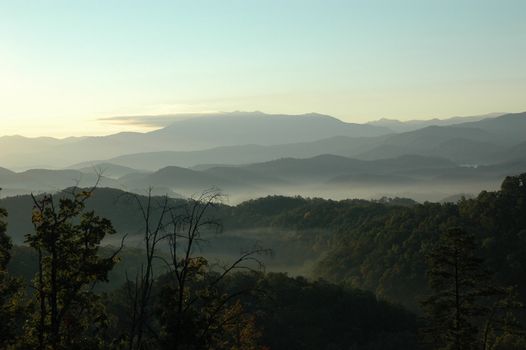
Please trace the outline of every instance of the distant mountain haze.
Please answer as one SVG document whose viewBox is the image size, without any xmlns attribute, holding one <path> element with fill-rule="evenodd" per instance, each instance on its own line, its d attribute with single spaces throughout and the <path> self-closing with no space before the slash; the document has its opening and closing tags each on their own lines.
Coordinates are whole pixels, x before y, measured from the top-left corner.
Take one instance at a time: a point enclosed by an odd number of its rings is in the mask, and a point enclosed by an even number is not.
<svg viewBox="0 0 526 350">
<path fill-rule="evenodd" d="M 314 113 L 299 115 L 274 115 L 257 112 L 235 112 L 231 113 L 197 118 L 192 118 L 176 122 L 164 128 L 149 133 L 157 138 L 169 138 L 176 137 L 189 145 L 193 144 L 200 148 L 207 147 L 246 144 L 275 145 L 274 144 L 306 142 L 336 136 L 365 137 L 384 135 L 391 132 L 389 129 L 365 124 L 347 123 L 330 116 Z"/>
<path fill-rule="evenodd" d="M 151 186 L 157 194 L 167 193 L 175 197 L 192 195 L 210 187 L 218 187 L 237 201 L 268 194 L 298 194 L 331 198 L 353 196 L 365 198 L 393 194 L 420 200 L 442 199 L 460 193 L 474 193 L 485 188 L 496 188 L 504 176 L 526 172 L 526 112 L 497 116 L 469 117 L 462 124 L 457 117 L 449 121 L 454 125 L 428 126 L 407 132 L 393 133 L 383 127 L 346 123 L 331 117 L 317 114 L 294 116 L 236 112 L 176 121 L 168 126 L 148 133 L 121 133 L 104 137 L 71 138 L 62 140 L 47 138 L 28 139 L 18 136 L 0 138 L 0 143 L 4 151 L 0 155 L 0 184 L 3 196 L 33 192 L 56 191 L 75 185 L 91 187 L 101 175 L 101 185 L 142 194 Z"/>
<path fill-rule="evenodd" d="M 267 146 L 254 144 L 222 147 L 196 151 L 170 151 L 129 154 L 106 160 L 110 163 L 153 170 L 169 165 L 191 167 L 203 164 L 230 164 L 230 165 L 269 161 L 274 159 L 290 157 L 297 158 L 306 158 L 324 154 L 331 154 L 360 159 L 372 159 L 393 158 L 410 154 L 446 158 L 461 164 L 490 164 L 501 161 L 512 161 L 508 158 L 504 159 L 498 157 L 521 142 L 525 142 L 526 128 L 526 113 L 504 115 L 496 118 L 489 118 L 476 122 L 463 123 L 452 126 L 430 126 L 408 132 L 369 137 L 356 137 L 338 136 L 310 142 L 294 143 Z"/>
<path fill-rule="evenodd" d="M 502 178 L 509 174 L 516 174 L 526 169 L 526 162 L 501 163 L 488 166 L 460 166 L 448 159 L 421 155 L 406 155 L 395 158 L 372 160 L 353 159 L 336 155 L 327 154 L 308 158 L 282 158 L 271 161 L 234 166 L 212 166 L 192 169 L 170 165 L 153 172 L 135 171 L 130 168 L 122 168 L 128 173 L 118 178 L 110 178 L 104 175 L 100 180 L 100 185 L 142 194 L 150 188 L 157 194 L 168 194 L 173 197 L 190 196 L 212 187 L 218 188 L 230 197 L 235 202 L 268 194 L 297 194 L 341 199 L 350 196 L 365 198 L 372 198 L 403 193 L 407 196 L 419 200 L 438 200 L 455 194 L 462 190 L 474 192 L 487 188 L 497 187 Z M 98 171 L 95 167 L 91 173 L 74 170 L 32 170 L 16 173 L 3 168 L 0 172 L 0 182 L 5 189 L 3 196 L 45 191 L 52 192 L 75 185 L 86 187 L 91 186 L 97 181 Z M 106 165 L 109 170 L 112 165 Z M 114 169 L 121 169 L 118 165 Z"/>
<path fill-rule="evenodd" d="M 319 114 L 309 114 L 297 116 L 283 115 L 269 115 L 258 112 L 234 112 L 180 120 L 161 129 L 145 133 L 122 133 L 101 137 L 70 138 L 62 140 L 47 138 L 29 139 L 17 136 L 0 138 L 0 165 L 12 169 L 47 168 L 61 168 L 75 164 L 87 166 L 106 161 L 113 164 L 134 168 L 153 170 L 169 165 L 188 167 L 207 163 L 234 164 L 271 160 L 281 157 L 310 157 L 322 154 L 336 154 L 354 158 L 373 159 L 394 157 L 406 154 L 419 154 L 450 158 L 459 162 L 485 162 L 487 153 L 496 153 L 517 143 L 525 141 L 521 136 L 526 131 L 524 113 L 503 115 L 497 118 L 486 117 L 473 123 L 473 117 L 467 118 L 468 122 L 459 123 L 460 118 L 451 119 L 452 126 L 431 126 L 409 132 L 393 133 L 386 127 L 363 124 L 345 123 L 335 118 Z"/>
<path fill-rule="evenodd" d="M 366 123 L 366 124 L 385 127 L 395 132 L 403 132 L 412 131 L 429 126 L 443 126 L 454 125 L 469 122 L 482 120 L 488 118 L 494 118 L 508 113 L 489 113 L 482 115 L 474 116 L 456 117 L 441 119 L 436 118 L 427 120 L 416 120 L 402 121 L 394 119 L 390 119 L 384 118 Z"/>
<path fill-rule="evenodd" d="M 33 169 L 17 173 L 4 169 L 0 169 L 0 188 L 2 188 L 1 196 L 28 193 L 55 192 L 72 186 L 87 187 L 93 186 L 97 182 L 98 176 L 95 172 L 89 173 L 85 173 L 75 170 L 60 170 L 38 169 Z M 111 179 L 103 176 L 98 183 L 102 186 L 113 187 L 119 187 L 118 183 Z"/>
<path fill-rule="evenodd" d="M 155 170 L 168 165 L 178 165 L 186 167 L 192 167 L 207 164 L 236 165 L 254 162 L 263 162 L 286 157 L 305 158 L 323 154 L 331 154 L 347 156 L 352 156 L 354 153 L 367 150 L 382 138 L 352 138 L 341 136 L 312 142 L 297 143 L 266 146 L 252 144 L 222 147 L 195 151 L 169 151 L 129 154 L 109 159 L 104 162 L 128 166 L 135 166 Z M 95 164 L 103 161 L 90 161 L 74 165 L 74 167 L 82 167 Z"/>
<path fill-rule="evenodd" d="M 75 169 L 83 173 L 90 174 L 96 173 L 108 178 L 117 179 L 126 175 L 131 174 L 135 174 L 147 172 L 148 171 L 136 169 L 129 167 L 118 165 L 110 163 L 97 163 L 88 166 L 82 167 L 72 167 L 72 169 Z"/>
<path fill-rule="evenodd" d="M 332 117 L 315 113 L 302 115 L 271 115 L 258 112 L 233 112 L 177 121 L 161 129 L 144 133 L 125 132 L 102 137 L 86 137 L 72 142 L 47 138 L 25 139 L 0 138 L 0 146 L 10 151 L 0 155 L 0 163 L 11 168 L 25 168 L 38 166 L 63 167 L 82 161 L 109 158 L 132 153 L 160 151 L 184 151 L 205 149 L 215 147 L 249 144 L 269 145 L 289 143 L 308 142 L 336 136 L 367 137 L 383 135 L 392 132 L 387 128 L 363 124 L 346 123 Z"/>
</svg>

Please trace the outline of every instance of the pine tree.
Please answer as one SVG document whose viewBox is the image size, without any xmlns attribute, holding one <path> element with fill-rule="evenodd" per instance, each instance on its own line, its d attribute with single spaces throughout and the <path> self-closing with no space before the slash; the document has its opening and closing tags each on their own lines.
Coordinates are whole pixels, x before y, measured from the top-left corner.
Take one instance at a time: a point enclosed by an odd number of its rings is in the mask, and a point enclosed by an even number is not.
<svg viewBox="0 0 526 350">
<path fill-rule="evenodd" d="M 475 237 L 461 228 L 454 228 L 447 231 L 440 239 L 437 245 L 433 248 L 428 257 L 429 270 L 428 272 L 429 284 L 434 293 L 424 301 L 423 305 L 428 316 L 429 325 L 425 332 L 431 339 L 433 343 L 441 349 L 463 350 L 478 349 L 481 345 L 481 332 L 483 321 L 490 312 L 490 298 L 500 295 L 500 291 L 493 286 L 490 275 L 483 265 L 483 260 L 476 256 L 476 250 Z"/>
</svg>

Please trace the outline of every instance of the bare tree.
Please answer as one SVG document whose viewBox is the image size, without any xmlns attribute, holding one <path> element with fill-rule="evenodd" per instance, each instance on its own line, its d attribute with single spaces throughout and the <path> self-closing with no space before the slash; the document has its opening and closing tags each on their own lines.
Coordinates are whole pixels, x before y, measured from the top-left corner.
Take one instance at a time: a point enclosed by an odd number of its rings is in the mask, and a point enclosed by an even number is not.
<svg viewBox="0 0 526 350">
<path fill-rule="evenodd" d="M 127 282 L 126 286 L 130 305 L 130 330 L 128 336 L 128 346 L 130 350 L 135 349 L 142 349 L 146 346 L 143 341 L 145 329 L 155 335 L 154 331 L 150 324 L 151 312 L 151 304 L 152 292 L 155 281 L 154 265 L 153 264 L 154 260 L 157 256 L 157 247 L 166 237 L 166 231 L 172 209 L 169 205 L 169 197 L 164 195 L 161 199 L 152 197 L 152 189 L 148 189 L 148 195 L 145 204 L 138 195 L 133 195 L 144 223 L 144 230 L 143 237 L 145 248 L 145 260 L 140 269 L 141 270 L 137 272 L 133 283 L 126 275 Z M 158 213 L 158 218 L 153 215 Z"/>
<path fill-rule="evenodd" d="M 142 202 L 139 196 L 134 196 L 145 223 L 144 239 L 145 249 L 145 261 L 133 282 L 127 281 L 131 323 L 129 338 L 129 349 L 144 349 L 154 342 L 164 347 L 175 349 L 188 348 L 188 344 L 193 343 L 196 348 L 206 348 L 213 338 L 211 334 L 220 329 L 232 325 L 233 321 L 242 317 L 244 312 L 236 301 L 241 295 L 254 291 L 248 290 L 225 293 L 220 291 L 219 284 L 232 272 L 238 270 L 261 270 L 264 266 L 257 256 L 270 251 L 257 247 L 243 253 L 232 264 L 220 265 L 209 264 L 208 260 L 196 252 L 204 240 L 203 233 L 218 233 L 222 231 L 222 226 L 219 220 L 210 215 L 210 210 L 220 204 L 223 196 L 217 189 L 210 189 L 193 198 L 188 199 L 180 206 L 166 196 L 155 200 L 150 189 L 146 202 Z M 158 327 L 151 327 L 154 291 L 156 280 L 153 263 L 155 259 L 161 260 L 168 271 L 164 276 L 157 296 L 162 306 L 157 308 Z M 159 255 L 161 247 L 168 249 L 168 256 Z M 145 331 L 148 331 L 149 339 L 145 340 Z"/>
</svg>

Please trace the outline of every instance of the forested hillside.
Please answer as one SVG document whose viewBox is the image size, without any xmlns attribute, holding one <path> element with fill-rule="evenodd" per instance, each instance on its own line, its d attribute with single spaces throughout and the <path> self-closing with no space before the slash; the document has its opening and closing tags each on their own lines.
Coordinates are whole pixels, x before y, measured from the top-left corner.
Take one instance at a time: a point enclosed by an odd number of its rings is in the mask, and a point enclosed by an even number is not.
<svg viewBox="0 0 526 350">
<path fill-rule="evenodd" d="M 479 244 L 480 254 L 486 259 L 488 266 L 502 283 L 518 287 L 524 301 L 526 301 L 526 280 L 524 276 L 526 269 L 526 174 L 516 177 L 508 177 L 503 181 L 501 191 L 480 193 L 478 197 L 473 199 L 464 199 L 455 204 L 451 203 L 441 204 L 431 203 L 419 204 L 408 208 L 400 207 L 372 216 L 358 225 L 343 227 L 331 238 L 331 249 L 324 260 L 317 265 L 317 274 L 333 281 L 346 281 L 354 286 L 374 291 L 379 296 L 404 303 L 414 309 L 418 307 L 419 298 L 426 294 L 425 257 L 429 249 L 438 238 L 448 227 L 459 226 L 474 234 Z"/>
<path fill-rule="evenodd" d="M 109 334 L 122 334 L 122 344 L 162 343 L 180 335 L 169 330 L 172 322 L 182 322 L 179 314 L 167 314 L 163 307 L 173 302 L 166 293 L 177 293 L 169 279 L 172 269 L 190 270 L 188 292 L 201 301 L 191 322 L 214 322 L 214 328 L 205 340 L 189 338 L 183 341 L 223 342 L 247 347 L 265 345 L 273 349 L 323 349 L 344 348 L 352 344 L 358 349 L 428 349 L 421 342 L 418 330 L 425 324 L 418 320 L 425 313 L 421 303 L 436 292 L 429 282 L 431 257 L 451 231 L 472 239 L 471 253 L 481 258 L 476 264 L 490 276 L 480 286 L 494 290 L 482 302 L 486 311 L 489 302 L 514 290 L 514 301 L 497 313 L 507 314 L 508 307 L 520 322 L 525 317 L 521 305 L 526 302 L 526 174 L 505 178 L 499 191 L 481 192 L 476 198 L 462 199 L 455 203 L 419 203 L 403 198 L 384 198 L 376 201 L 356 200 L 337 201 L 314 198 L 271 196 L 230 206 L 220 202 L 221 196 L 212 191 L 204 197 L 187 200 L 135 195 L 112 189 L 97 189 L 93 192 L 68 190 L 56 196 L 80 196 L 82 201 L 62 202 L 58 216 L 66 219 L 71 230 L 95 230 L 89 249 L 84 254 L 97 254 L 99 260 L 92 260 L 102 271 L 84 277 L 81 284 L 94 283 L 90 298 L 104 305 L 114 321 L 104 325 L 110 333 L 101 333 L 98 343 L 119 347 Z M 24 308 L 23 300 L 31 295 L 30 280 L 52 261 L 38 259 L 39 241 L 54 210 L 47 196 L 20 196 L 1 200 L 0 207 L 7 208 L 9 229 L 19 245 L 24 241 L 32 246 L 11 247 L 7 236 L 3 232 L 3 263 L 12 276 L 20 276 L 22 281 L 11 280 L 7 272 L 1 277 L 13 287 L 3 293 Z M 126 320 L 130 305 L 130 288 L 140 295 L 147 289 L 148 321 L 138 319 L 131 326 Z M 517 332 L 507 327 L 493 330 L 492 347 L 496 349 L 507 341 L 521 345 Z M 135 329 L 143 321 L 169 337 L 159 339 Z M 175 256 L 170 243 L 180 239 L 177 250 L 190 246 L 188 259 L 170 261 Z M 275 271 L 293 271 L 296 264 L 303 264 L 302 277 L 291 278 L 284 274 L 264 272 L 264 265 Z M 219 303 L 226 303 L 218 319 L 200 319 Z M 242 309 L 235 324 L 226 328 L 215 323 Z M 64 243 L 82 252 L 84 248 L 70 236 L 64 236 Z M 184 225 L 172 233 L 168 229 L 176 218 Z M 478 329 L 482 328 L 483 316 L 479 316 L 470 324 Z M 20 335 L 24 332 L 15 326 L 8 331 Z M 88 210 L 80 223 L 74 216 Z M 68 266 L 57 265 L 68 274 L 73 273 Z M 237 331 L 245 334 L 243 339 L 234 340 Z M 238 266 L 253 272 L 238 274 Z M 109 221 L 92 216 L 91 209 Z M 149 275 L 144 276 L 145 266 L 151 266 Z M 203 202 L 203 198 L 213 198 L 214 202 Z M 17 289 L 26 293 L 25 297 L 16 293 Z M 245 322 L 248 328 L 235 328 Z M 17 310 L 6 309 L 11 316 Z M 203 216 L 192 205 L 201 208 Z M 88 326 L 81 332 L 92 332 Z M 165 216 L 173 211 L 177 216 Z"/>
<path fill-rule="evenodd" d="M 0 350 L 526 350 L 526 0 L 384 1 L 271 0 L 127 1 L 40 1 L 0 0 Z"/>
</svg>

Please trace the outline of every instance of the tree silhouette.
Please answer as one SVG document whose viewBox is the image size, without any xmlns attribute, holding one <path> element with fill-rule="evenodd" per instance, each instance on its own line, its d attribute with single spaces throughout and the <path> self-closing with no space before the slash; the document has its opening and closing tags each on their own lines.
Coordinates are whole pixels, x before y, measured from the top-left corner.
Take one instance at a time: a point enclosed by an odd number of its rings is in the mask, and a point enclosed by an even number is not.
<svg viewBox="0 0 526 350">
<path fill-rule="evenodd" d="M 487 343 L 484 339 L 483 324 L 492 314 L 492 298 L 499 298 L 503 296 L 504 290 L 494 286 L 491 275 L 484 267 L 482 259 L 476 256 L 475 236 L 460 228 L 452 228 L 443 234 L 437 244 L 428 255 L 428 272 L 429 284 L 434 293 L 422 303 L 428 316 L 429 324 L 425 331 L 435 345 L 442 349 L 466 350 L 482 348 Z"/>
<path fill-rule="evenodd" d="M 75 189 L 57 200 L 53 195 L 45 195 L 39 198 L 33 197 L 34 203 L 32 219 L 34 226 L 34 233 L 26 235 L 26 242 L 38 253 L 38 271 L 33 283 L 35 292 L 32 317 L 26 325 L 26 336 L 23 341 L 24 346 L 41 349 L 99 348 L 103 347 L 99 336 L 105 326 L 106 317 L 98 296 L 92 290 L 97 282 L 107 281 L 108 273 L 114 266 L 116 253 L 106 258 L 102 258 L 97 254 L 100 243 L 105 236 L 114 232 L 111 222 L 95 215 L 94 211 L 85 211 L 85 202 L 92 194 L 93 190 L 81 191 Z"/>
<path fill-rule="evenodd" d="M 7 273 L 7 266 L 11 258 L 10 251 L 12 244 L 10 239 L 7 235 L 6 230 L 7 226 L 5 220 L 7 216 L 7 211 L 0 207 L 0 348 L 5 348 L 9 345 L 14 343 L 16 336 L 16 317 L 20 308 L 19 300 L 21 299 L 19 294 L 21 285 L 19 280 L 12 277 Z"/>
<path fill-rule="evenodd" d="M 269 253 L 269 250 L 256 247 L 243 253 L 232 263 L 222 266 L 212 266 L 206 258 L 195 254 L 195 251 L 203 240 L 203 232 L 221 229 L 220 221 L 208 215 L 208 210 L 218 204 L 222 196 L 216 189 L 204 191 L 198 198 L 191 198 L 180 212 L 172 210 L 172 231 L 167 234 L 170 251 L 169 271 L 160 292 L 158 312 L 161 328 L 160 344 L 162 349 L 237 349 L 259 349 L 257 342 L 259 336 L 252 319 L 245 311 L 238 299 L 243 295 L 252 293 L 256 290 L 251 287 L 228 292 L 221 288 L 221 284 L 228 275 L 237 270 L 248 270 L 259 269 L 263 266 L 257 255 Z"/>
<path fill-rule="evenodd" d="M 246 312 L 238 301 L 241 295 L 253 292 L 251 288 L 233 292 L 227 292 L 221 288 L 221 282 L 234 271 L 263 267 L 256 255 L 269 252 L 258 247 L 241 254 L 237 260 L 224 266 L 212 266 L 206 258 L 197 254 L 196 251 L 203 240 L 202 233 L 221 230 L 221 223 L 209 215 L 209 210 L 220 202 L 221 195 L 217 190 L 211 189 L 178 205 L 169 200 L 167 196 L 154 198 L 150 191 L 146 200 L 142 201 L 135 195 L 139 211 L 144 221 L 144 233 L 145 259 L 134 280 L 128 280 L 126 285 L 127 309 L 130 320 L 130 330 L 124 338 L 128 349 L 143 349 L 149 347 L 173 349 L 233 349 L 237 347 L 245 349 L 256 349 L 259 333 L 252 318 Z M 161 277 L 154 269 L 154 259 L 162 260 L 165 270 Z M 163 256 L 160 252 L 160 246 L 169 251 L 169 257 Z"/>
</svg>

